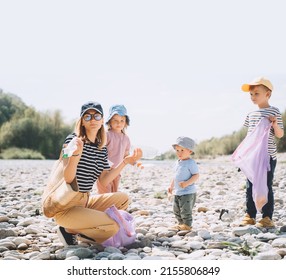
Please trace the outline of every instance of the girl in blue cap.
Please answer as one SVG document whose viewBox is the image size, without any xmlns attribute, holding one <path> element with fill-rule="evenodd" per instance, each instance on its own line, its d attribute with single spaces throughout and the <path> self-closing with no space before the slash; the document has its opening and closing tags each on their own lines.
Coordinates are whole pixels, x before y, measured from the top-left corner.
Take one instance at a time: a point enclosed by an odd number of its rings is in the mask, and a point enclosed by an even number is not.
<svg viewBox="0 0 286 280">
<path fill-rule="evenodd" d="M 127 111 L 124 105 L 117 104 L 110 107 L 109 114 L 106 123 L 108 127 L 107 136 L 107 141 L 106 145 L 108 153 L 108 159 L 111 165 L 111 168 L 114 168 L 120 164 L 125 157 L 129 155 L 131 146 L 129 137 L 126 133 L 126 129 L 130 122 L 129 116 L 127 115 Z M 97 183 L 98 193 L 104 193 L 117 192 L 120 182 L 121 175 L 119 174 L 114 180 L 104 187 L 98 182 Z"/>
</svg>

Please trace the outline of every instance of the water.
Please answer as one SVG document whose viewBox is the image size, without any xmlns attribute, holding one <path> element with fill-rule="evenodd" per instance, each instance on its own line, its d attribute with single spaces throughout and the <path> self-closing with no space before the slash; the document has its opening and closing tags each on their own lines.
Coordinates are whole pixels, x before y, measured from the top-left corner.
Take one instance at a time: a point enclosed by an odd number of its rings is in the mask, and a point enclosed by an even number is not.
<svg viewBox="0 0 286 280">
<path fill-rule="evenodd" d="M 0 160 L 0 170 L 6 169 L 7 168 L 11 168 L 15 169 L 26 168 L 30 167 L 31 168 L 36 167 L 51 168 L 55 160 L 18 160 L 14 159 L 16 160 Z"/>
<path fill-rule="evenodd" d="M 34 167 L 51 168 L 55 160 L 29 160 L 31 159 L 23 160 L 19 160 L 16 159 L 12 160 L 0 160 L 0 169 L 11 168 L 15 169 L 22 168 L 26 168 L 28 167 L 32 168 Z M 166 165 L 166 166 L 171 164 L 175 162 L 173 161 L 166 161 L 146 160 L 141 160 L 142 164 L 146 167 L 153 166 L 162 166 Z"/>
<path fill-rule="evenodd" d="M 175 161 L 167 160 L 163 161 L 155 160 L 143 160 L 141 161 L 143 166 L 147 167 L 152 166 L 169 166 L 175 163 Z"/>
<path fill-rule="evenodd" d="M 24 160 L 20 160 L 14 159 L 16 160 L 0 160 L 0 170 L 2 170 L 6 168 L 18 169 L 27 168 L 34 168 L 38 167 L 43 168 L 47 168 L 47 169 L 51 168 L 55 160 L 32 160 L 28 159 Z M 172 166 L 175 164 L 175 160 L 141 160 L 143 166 L 147 168 L 148 167 L 156 166 L 160 167 L 169 166 L 167 167 Z M 206 166 L 215 165 L 219 165 L 227 163 L 225 162 L 227 161 L 206 160 L 196 160 L 199 165 L 208 165 Z"/>
</svg>

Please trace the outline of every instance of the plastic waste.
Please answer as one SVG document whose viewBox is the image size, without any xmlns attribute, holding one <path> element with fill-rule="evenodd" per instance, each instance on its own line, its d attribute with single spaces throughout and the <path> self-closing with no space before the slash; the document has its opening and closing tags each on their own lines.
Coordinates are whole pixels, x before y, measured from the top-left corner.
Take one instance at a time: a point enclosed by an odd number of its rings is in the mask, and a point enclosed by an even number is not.
<svg viewBox="0 0 286 280">
<path fill-rule="evenodd" d="M 236 149 L 232 155 L 232 159 L 235 165 L 244 173 L 247 178 L 253 185 L 252 192 L 253 200 L 257 209 L 261 212 L 263 207 L 268 201 L 267 173 L 270 169 L 270 156 L 268 153 L 268 141 L 271 124 L 268 118 L 264 117 L 259 122 L 255 128 L 252 132 L 248 134 Z"/>
<path fill-rule="evenodd" d="M 76 137 L 74 137 L 69 143 L 67 146 L 68 147 L 63 148 L 63 158 L 67 158 L 72 156 L 74 152 L 77 148 L 76 141 Z"/>
<path fill-rule="evenodd" d="M 136 228 L 134 217 L 129 213 L 123 210 L 121 210 L 117 209 L 114 205 L 105 210 L 105 213 L 107 213 L 111 219 L 115 220 L 119 226 L 119 229 L 117 233 L 102 243 L 103 246 L 106 247 L 110 246 L 115 247 L 124 247 L 131 244 L 135 242 L 136 236 L 135 226 Z"/>
</svg>

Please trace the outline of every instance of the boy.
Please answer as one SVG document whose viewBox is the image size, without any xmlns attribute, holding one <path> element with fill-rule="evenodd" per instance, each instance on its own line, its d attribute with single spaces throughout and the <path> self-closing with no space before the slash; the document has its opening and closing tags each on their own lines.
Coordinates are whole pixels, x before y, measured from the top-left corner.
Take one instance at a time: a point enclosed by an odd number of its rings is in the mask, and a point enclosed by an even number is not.
<svg viewBox="0 0 286 280">
<path fill-rule="evenodd" d="M 174 178 L 171 183 L 168 189 L 168 193 L 171 195 L 174 189 L 174 195 L 173 210 L 178 223 L 173 229 L 178 230 L 191 230 L 192 220 L 192 210 L 194 206 L 196 199 L 196 187 L 194 183 L 198 180 L 199 176 L 199 171 L 196 162 L 192 159 L 190 157 L 194 150 L 195 146 L 195 141 L 187 137 L 181 137 L 177 138 L 176 143 L 172 145 L 176 152 L 178 159 L 176 163 L 175 170 Z"/>
<path fill-rule="evenodd" d="M 252 184 L 247 178 L 246 187 L 246 214 L 240 225 L 255 225 L 259 227 L 263 227 L 270 228 L 275 226 L 272 219 L 274 208 L 274 197 L 272 188 L 273 180 L 277 159 L 277 149 L 275 141 L 275 137 L 280 138 L 284 136 L 284 128 L 281 114 L 278 108 L 269 105 L 269 100 L 272 94 L 273 86 L 269 80 L 263 77 L 260 77 L 247 84 L 242 84 L 242 91 L 249 92 L 252 102 L 258 106 L 258 110 L 252 112 L 247 115 L 244 125 L 248 128 L 248 134 L 251 133 L 262 118 L 267 117 L 272 124 L 269 135 L 268 142 L 268 153 L 270 156 L 270 171 L 267 172 L 268 201 L 262 208 L 262 218 L 257 224 L 255 220 L 257 212 L 252 196 Z"/>
</svg>

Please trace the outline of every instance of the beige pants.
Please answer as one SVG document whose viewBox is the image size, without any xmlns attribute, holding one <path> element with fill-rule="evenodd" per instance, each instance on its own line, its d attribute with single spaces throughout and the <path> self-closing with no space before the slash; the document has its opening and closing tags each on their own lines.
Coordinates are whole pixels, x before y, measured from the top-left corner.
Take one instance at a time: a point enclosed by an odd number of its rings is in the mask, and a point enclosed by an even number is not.
<svg viewBox="0 0 286 280">
<path fill-rule="evenodd" d="M 91 196 L 87 193 L 79 193 L 72 201 L 69 206 L 69 208 L 59 212 L 54 217 L 57 224 L 63 227 L 69 232 L 82 234 L 94 240 L 98 243 L 101 243 L 117 233 L 119 227 L 117 223 L 107 215 L 104 211 L 111 206 L 114 205 L 119 209 L 126 210 L 129 203 L 129 198 L 127 194 L 119 192 L 114 193 L 110 193 L 93 196 Z"/>
</svg>

